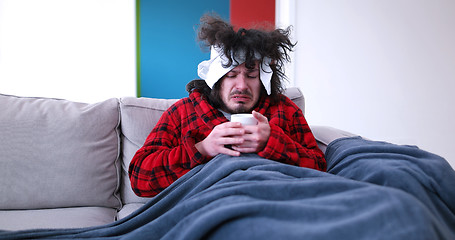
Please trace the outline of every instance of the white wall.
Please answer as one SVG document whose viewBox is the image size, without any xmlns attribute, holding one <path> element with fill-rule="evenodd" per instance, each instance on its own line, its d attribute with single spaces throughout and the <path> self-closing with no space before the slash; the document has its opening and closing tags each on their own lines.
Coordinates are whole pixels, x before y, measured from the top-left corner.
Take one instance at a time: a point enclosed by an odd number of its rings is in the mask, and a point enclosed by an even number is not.
<svg viewBox="0 0 455 240">
<path fill-rule="evenodd" d="M 136 96 L 135 24 L 135 0 L 0 0 L 0 93 L 19 95 L 53 97 L 86 102 L 96 102 L 112 97 Z"/>
<path fill-rule="evenodd" d="M 295 8 L 294 16 L 295 38 L 298 42 L 294 59 L 295 69 L 295 85 L 302 89 L 306 98 L 306 117 L 311 125 L 328 125 L 359 134 L 371 139 L 387 141 L 400 144 L 411 144 L 445 157 L 455 169 L 455 153 L 453 137 L 455 133 L 455 93 L 455 13 L 455 1 L 447 0 L 398 0 L 392 1 L 366 0 L 307 0 L 291 1 L 281 0 L 281 2 L 291 2 Z"/>
</svg>

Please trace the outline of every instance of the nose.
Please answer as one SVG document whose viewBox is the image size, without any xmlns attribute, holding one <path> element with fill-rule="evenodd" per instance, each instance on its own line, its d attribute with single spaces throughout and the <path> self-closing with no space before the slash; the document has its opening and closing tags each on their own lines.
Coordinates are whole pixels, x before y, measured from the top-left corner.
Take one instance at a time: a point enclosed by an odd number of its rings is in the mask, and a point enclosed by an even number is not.
<svg viewBox="0 0 455 240">
<path fill-rule="evenodd" d="M 240 90 L 248 89 L 247 88 L 247 80 L 246 76 L 242 75 L 244 74 L 240 74 L 237 76 L 236 83 L 235 87 Z"/>
</svg>

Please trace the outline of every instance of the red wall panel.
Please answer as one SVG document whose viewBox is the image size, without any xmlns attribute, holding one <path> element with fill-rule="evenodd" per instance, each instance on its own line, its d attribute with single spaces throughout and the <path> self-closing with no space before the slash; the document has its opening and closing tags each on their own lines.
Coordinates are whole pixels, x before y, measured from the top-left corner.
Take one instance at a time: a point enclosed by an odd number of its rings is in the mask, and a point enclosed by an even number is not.
<svg viewBox="0 0 455 240">
<path fill-rule="evenodd" d="M 237 28 L 243 27 L 244 28 L 251 28 L 257 26 L 268 26 L 273 28 L 275 25 L 275 0 L 230 0 L 230 19 L 231 23 Z"/>
</svg>

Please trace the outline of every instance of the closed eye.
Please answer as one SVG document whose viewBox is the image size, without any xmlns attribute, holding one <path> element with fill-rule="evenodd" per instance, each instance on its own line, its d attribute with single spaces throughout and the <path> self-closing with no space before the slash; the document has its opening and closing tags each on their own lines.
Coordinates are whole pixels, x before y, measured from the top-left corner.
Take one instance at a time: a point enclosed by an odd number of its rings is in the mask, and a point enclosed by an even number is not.
<svg viewBox="0 0 455 240">
<path fill-rule="evenodd" d="M 238 75 L 236 74 L 227 74 L 226 77 L 229 78 L 234 78 Z"/>
</svg>

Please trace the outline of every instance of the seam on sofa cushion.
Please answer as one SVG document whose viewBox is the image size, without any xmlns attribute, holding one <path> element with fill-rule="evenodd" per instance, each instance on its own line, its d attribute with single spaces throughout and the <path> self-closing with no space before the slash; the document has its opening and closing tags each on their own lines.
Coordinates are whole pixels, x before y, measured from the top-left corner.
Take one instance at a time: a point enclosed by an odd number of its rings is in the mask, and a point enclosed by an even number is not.
<svg viewBox="0 0 455 240">
<path fill-rule="evenodd" d="M 117 157 L 115 161 L 114 160 L 114 165 L 116 169 L 117 179 L 117 185 L 113 193 L 113 196 L 118 200 L 119 204 L 119 205 L 116 209 L 118 211 L 123 208 L 123 202 L 121 198 L 121 194 L 120 192 L 122 179 L 121 178 L 122 172 L 121 174 L 122 168 L 122 163 L 121 159 L 122 157 L 121 150 L 122 146 L 121 137 L 121 128 L 120 130 L 121 122 L 120 102 L 118 98 L 117 100 L 118 120 L 116 125 L 115 130 L 117 137 Z"/>
</svg>

